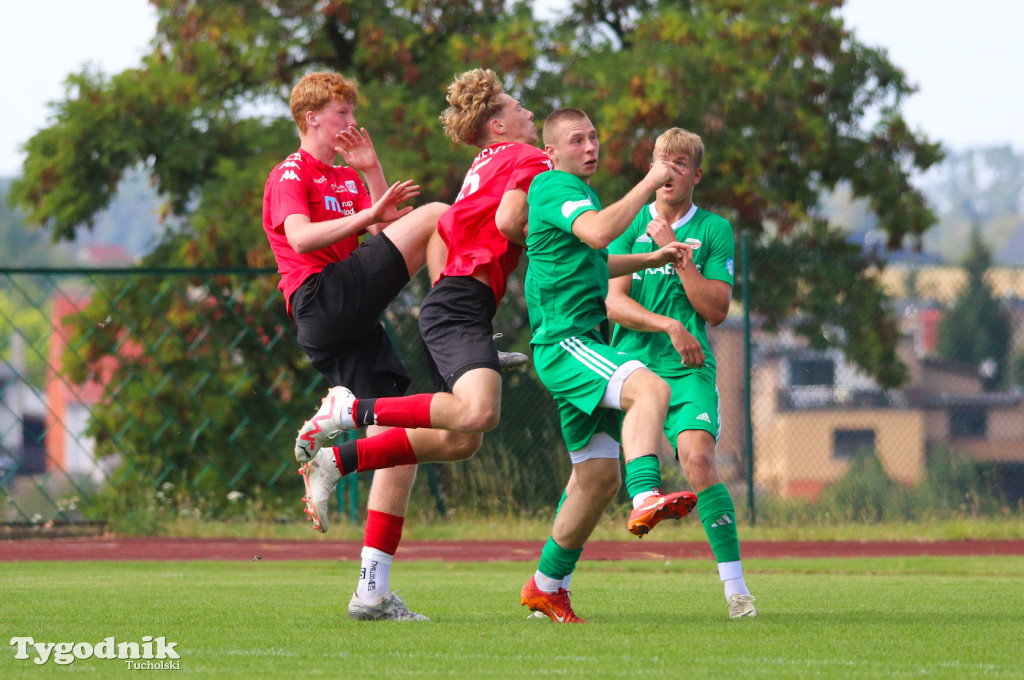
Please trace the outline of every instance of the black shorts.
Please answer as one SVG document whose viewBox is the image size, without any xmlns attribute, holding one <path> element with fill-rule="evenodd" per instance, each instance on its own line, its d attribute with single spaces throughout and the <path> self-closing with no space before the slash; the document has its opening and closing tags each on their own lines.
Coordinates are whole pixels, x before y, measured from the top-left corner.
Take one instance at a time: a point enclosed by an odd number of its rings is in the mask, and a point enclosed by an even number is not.
<svg viewBox="0 0 1024 680">
<path fill-rule="evenodd" d="M 487 367 L 500 372 L 497 352 L 493 340 L 493 319 L 497 306 L 491 288 L 477 279 L 466 276 L 443 277 L 425 296 L 420 307 L 419 329 L 430 356 L 449 391 L 460 376 L 474 368 Z"/>
<path fill-rule="evenodd" d="M 409 280 L 408 269 L 401 252 L 382 232 L 366 240 L 344 260 L 329 265 L 321 272 L 308 277 L 292 296 L 292 306 L 297 328 L 298 342 L 313 364 L 332 386 L 343 385 L 360 398 L 402 396 L 409 387 L 409 375 L 396 353 L 379 318 Z"/>
</svg>

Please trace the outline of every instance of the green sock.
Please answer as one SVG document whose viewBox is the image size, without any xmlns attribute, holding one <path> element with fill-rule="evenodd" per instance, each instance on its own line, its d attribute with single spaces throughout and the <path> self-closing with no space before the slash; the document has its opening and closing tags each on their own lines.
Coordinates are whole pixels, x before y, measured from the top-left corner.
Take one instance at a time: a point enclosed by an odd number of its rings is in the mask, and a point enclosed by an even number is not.
<svg viewBox="0 0 1024 680">
<path fill-rule="evenodd" d="M 574 550 L 570 550 L 560 547 L 550 536 L 543 549 L 538 568 L 541 573 L 553 579 L 561 579 L 572 573 L 582 552 L 582 548 Z"/>
<path fill-rule="evenodd" d="M 557 506 L 555 516 L 555 520 L 557 520 L 557 517 L 561 509 L 567 498 L 567 486 L 563 491 L 563 493 Z"/>
<path fill-rule="evenodd" d="M 625 484 L 629 497 L 632 498 L 641 493 L 661 488 L 662 481 L 660 471 L 660 462 L 657 456 L 652 454 L 638 457 L 625 464 Z"/>
<path fill-rule="evenodd" d="M 735 508 L 730 495 L 724 484 L 720 483 L 710 487 L 699 493 L 697 507 L 700 520 L 708 537 L 710 545 L 718 563 L 740 561 L 740 550 L 735 520 Z"/>
<path fill-rule="evenodd" d="M 563 491 L 563 493 L 557 506 L 555 515 L 556 519 L 559 512 L 560 512 L 561 508 L 566 500 L 567 496 L 567 487 Z"/>
</svg>

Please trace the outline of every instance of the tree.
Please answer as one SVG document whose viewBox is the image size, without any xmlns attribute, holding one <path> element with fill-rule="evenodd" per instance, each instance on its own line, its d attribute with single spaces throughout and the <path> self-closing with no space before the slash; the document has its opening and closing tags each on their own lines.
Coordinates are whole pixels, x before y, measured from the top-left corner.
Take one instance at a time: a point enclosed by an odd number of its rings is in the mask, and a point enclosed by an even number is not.
<svg viewBox="0 0 1024 680">
<path fill-rule="evenodd" d="M 902 99 L 914 91 L 904 75 L 881 50 L 861 45 L 838 16 L 842 1 L 758 0 L 711 2 L 704 0 L 579 0 L 551 32 L 542 87 L 556 93 L 556 99 L 589 110 L 602 133 L 604 168 L 595 180 L 609 197 L 621 194 L 646 171 L 657 133 L 674 124 L 701 133 L 707 148 L 704 179 L 697 191 L 697 203 L 728 216 L 737 230 L 749 230 L 753 244 L 751 303 L 772 328 L 786 318 L 798 318 L 800 331 L 816 345 L 836 344 L 885 386 L 900 384 L 906 373 L 895 355 L 896 321 L 873 275 L 876 264 L 861 257 L 825 218 L 817 203 L 824 192 L 848 183 L 854 198 L 864 198 L 896 250 L 907 237 L 916 242 L 935 219 L 910 177 L 941 159 L 939 146 L 910 131 L 899 111 Z M 878 120 L 869 131 L 863 128 L 872 115 Z"/>
<path fill-rule="evenodd" d="M 1012 340 L 1013 321 L 1005 307 L 995 296 L 985 277 L 992 264 L 991 253 L 982 240 L 979 227 L 972 230 L 970 247 L 962 262 L 967 274 L 967 285 L 943 316 L 938 329 L 938 354 L 944 358 L 977 366 L 987 390 L 1005 384 L 1011 371 L 1009 365 Z"/>
<path fill-rule="evenodd" d="M 238 248 L 253 241 L 251 227 L 259 219 L 262 187 L 268 168 L 297 147 L 296 131 L 285 106 L 291 86 L 307 71 L 330 68 L 354 76 L 362 85 L 358 113 L 372 130 L 390 178 L 413 178 L 424 186 L 424 198 L 450 197 L 458 188 L 468 152 L 457 150 L 440 134 L 437 119 L 448 78 L 462 68 L 483 63 L 496 65 L 512 86 L 528 72 L 533 59 L 533 23 L 525 2 L 508 9 L 502 0 L 459 0 L 452 2 L 334 0 L 318 3 L 268 2 L 253 0 L 223 3 L 206 0 L 153 0 L 159 15 L 157 34 L 141 67 L 110 76 L 87 69 L 68 77 L 66 98 L 57 104 L 55 124 L 37 133 L 27 142 L 23 176 L 14 183 L 12 196 L 33 223 L 47 224 L 56 239 L 74 240 L 77 228 L 91 226 L 97 213 L 107 206 L 126 170 L 144 165 L 174 215 L 190 217 L 190 227 L 177 241 L 199 240 L 198 248 L 178 254 L 179 264 L 237 265 L 252 257 L 266 264 L 270 251 L 258 242 L 254 248 Z"/>
<path fill-rule="evenodd" d="M 331 68 L 355 77 L 360 83 L 359 119 L 371 130 L 389 179 L 416 179 L 426 200 L 455 195 L 474 150 L 457 149 L 439 132 L 445 85 L 453 75 L 484 62 L 501 70 L 508 88 L 529 75 L 534 56 L 534 24 L 528 4 L 488 0 L 434 2 L 338 0 L 316 3 L 186 0 L 154 0 L 159 16 L 157 34 L 140 67 L 109 76 L 87 69 L 68 77 L 66 98 L 57 104 L 54 124 L 30 138 L 22 177 L 14 182 L 11 195 L 32 222 L 46 225 L 56 240 L 74 240 L 109 204 L 125 174 L 141 166 L 166 202 L 166 214 L 181 221 L 143 260 L 143 267 L 270 267 L 274 260 L 260 229 L 263 186 L 269 169 L 298 147 L 297 135 L 286 105 L 291 86 L 307 71 Z M 74 380 L 101 376 L 106 386 L 104 408 L 95 410 L 90 428 L 100 454 L 121 453 L 126 459 L 126 475 L 150 485 L 169 481 L 216 504 L 232 489 L 248 490 L 276 482 L 288 467 L 295 427 L 323 388 L 295 341 L 281 338 L 289 329 L 274 276 L 248 277 L 214 273 L 188 279 L 146 274 L 131 279 L 94 277 L 96 295 L 76 319 L 64 365 Z M 412 357 L 421 351 L 412 311 L 428 285 L 421 276 L 390 318 L 402 353 Z M 103 377 L 104 357 L 116 358 L 111 375 Z M 236 429 L 247 423 L 258 431 L 255 440 Z"/>
<path fill-rule="evenodd" d="M 842 1 L 760 0 L 577 0 L 563 20 L 542 26 L 532 18 L 530 3 L 495 0 L 328 0 L 316 3 L 273 1 L 152 0 L 159 14 L 158 33 L 140 67 L 110 76 L 88 69 L 70 76 L 53 125 L 29 139 L 23 174 L 11 193 L 31 221 L 47 225 L 55 239 L 71 240 L 107 205 L 125 171 L 141 165 L 167 203 L 167 213 L 183 220 L 143 262 L 148 265 L 267 267 L 273 258 L 259 231 L 262 188 L 268 169 L 296 147 L 295 128 L 284 106 L 291 85 L 306 71 L 327 67 L 357 77 L 362 91 L 358 115 L 371 130 L 389 178 L 418 180 L 426 199 L 452 200 L 474 151 L 456 148 L 441 134 L 437 119 L 450 77 L 472 66 L 493 66 L 539 116 L 568 102 L 589 110 L 602 131 L 604 167 L 597 186 L 606 196 L 617 196 L 646 170 L 655 134 L 677 123 L 701 133 L 710 150 L 699 202 L 722 213 L 754 238 L 752 304 L 770 326 L 794 316 L 815 345 L 837 344 L 885 385 L 899 384 L 904 374 L 895 354 L 896 325 L 869 266 L 816 211 L 819 193 L 844 181 L 867 202 L 894 244 L 921 235 L 933 219 L 908 177 L 939 159 L 939 148 L 908 128 L 899 113 L 900 102 L 913 89 L 883 51 L 862 46 L 837 16 Z M 495 324 L 520 346 L 527 342 L 516 279 Z M 233 295 L 224 287 L 216 295 L 254 311 L 277 295 L 272 276 Z M 188 338 L 193 317 L 164 310 L 180 336 Z M 160 293 L 159 281 L 142 280 L 139 301 Z M 419 302 L 423 280 L 401 302 L 407 310 Z M 879 120 L 870 131 L 861 129 L 871 113 Z M 103 318 L 102 301 L 85 318 Z M 234 357 L 224 357 L 223 370 L 231 374 Z M 260 321 L 271 337 L 277 321 Z M 289 350 L 296 366 L 303 364 L 297 348 Z M 257 347 L 240 362 L 261 359 Z M 195 283 L 210 296 L 217 287 Z"/>
</svg>

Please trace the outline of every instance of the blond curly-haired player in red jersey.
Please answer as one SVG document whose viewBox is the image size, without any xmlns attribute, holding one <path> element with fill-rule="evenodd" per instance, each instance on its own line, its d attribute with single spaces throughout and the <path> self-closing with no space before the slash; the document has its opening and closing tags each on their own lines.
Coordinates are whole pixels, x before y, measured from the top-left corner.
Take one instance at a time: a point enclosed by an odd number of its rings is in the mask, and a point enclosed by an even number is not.
<svg viewBox="0 0 1024 680">
<path fill-rule="evenodd" d="M 459 75 L 448 88 L 448 107 L 441 116 L 446 134 L 455 142 L 479 147 L 454 204 L 440 216 L 437 229 L 447 248 L 447 261 L 420 308 L 419 329 L 438 372 L 441 391 L 402 397 L 365 398 L 344 387 L 332 387 L 317 414 L 300 430 L 295 451 L 306 475 L 308 512 L 314 517 L 326 514 L 328 500 L 339 478 L 349 473 L 431 461 L 456 461 L 471 457 L 482 444 L 483 433 L 496 427 L 500 416 L 501 390 L 500 364 L 494 342 L 492 320 L 505 291 L 509 274 L 516 269 L 525 240 L 527 193 L 534 177 L 551 168 L 547 156 L 533 145 L 538 137 L 532 113 L 506 92 L 493 70 L 475 69 Z M 334 445 L 331 439 L 337 432 L 375 425 L 394 427 L 383 433 Z"/>
</svg>

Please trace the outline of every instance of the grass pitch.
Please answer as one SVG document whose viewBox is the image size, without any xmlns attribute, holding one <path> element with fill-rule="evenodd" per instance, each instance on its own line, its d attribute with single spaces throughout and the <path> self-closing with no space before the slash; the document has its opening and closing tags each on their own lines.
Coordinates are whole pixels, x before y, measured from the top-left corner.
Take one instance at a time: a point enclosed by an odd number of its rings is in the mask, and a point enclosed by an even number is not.
<svg viewBox="0 0 1024 680">
<path fill-rule="evenodd" d="M 747 580 L 758 599 L 758 619 L 729 621 L 716 570 L 706 561 L 628 562 L 582 562 L 573 581 L 573 606 L 590 624 L 571 626 L 527 619 L 517 593 L 536 565 L 531 562 L 468 563 L 396 562 L 390 579 L 413 609 L 431 616 L 431 623 L 352 622 L 344 615 L 359 565 L 351 562 L 53 562 L 0 564 L 0 678 L 35 678 L 81 672 L 100 679 L 131 674 L 124 661 L 89 658 L 61 666 L 16 659 L 11 637 L 29 636 L 40 642 L 140 641 L 146 635 L 177 643 L 181 674 L 217 678 L 416 678 L 423 677 L 526 678 L 547 677 L 612 678 L 1020 678 L 1024 672 L 1024 561 L 1020 557 L 746 560 Z"/>
</svg>

